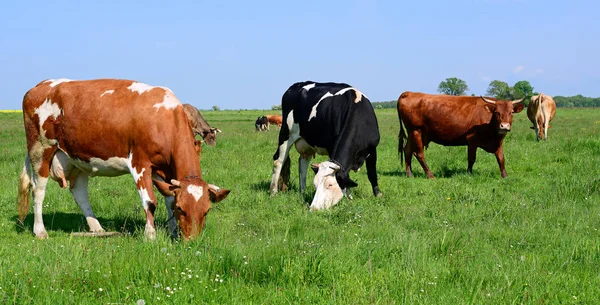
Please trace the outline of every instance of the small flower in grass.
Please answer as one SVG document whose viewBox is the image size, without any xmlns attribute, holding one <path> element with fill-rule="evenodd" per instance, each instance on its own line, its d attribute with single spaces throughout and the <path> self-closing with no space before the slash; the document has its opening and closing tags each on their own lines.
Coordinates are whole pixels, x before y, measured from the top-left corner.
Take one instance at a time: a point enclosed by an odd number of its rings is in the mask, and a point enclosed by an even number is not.
<svg viewBox="0 0 600 305">
<path fill-rule="evenodd" d="M 145 305 L 145 301 L 144 299 L 140 299 L 136 301 L 136 305 Z"/>
<path fill-rule="evenodd" d="M 445 198 L 449 201 L 452 199 L 449 197 Z"/>
<path fill-rule="evenodd" d="M 171 291 L 171 289 L 168 285 L 165 289 L 168 291 Z"/>
<path fill-rule="evenodd" d="M 101 292 L 103 291 L 103 288 L 100 288 L 98 289 L 100 293 Z"/>
</svg>

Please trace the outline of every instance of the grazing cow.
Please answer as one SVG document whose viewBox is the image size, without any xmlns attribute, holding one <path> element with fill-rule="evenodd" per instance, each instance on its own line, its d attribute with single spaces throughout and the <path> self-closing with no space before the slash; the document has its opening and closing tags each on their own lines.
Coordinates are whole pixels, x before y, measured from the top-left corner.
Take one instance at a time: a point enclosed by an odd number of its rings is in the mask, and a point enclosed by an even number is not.
<svg viewBox="0 0 600 305">
<path fill-rule="evenodd" d="M 274 163 L 270 192 L 274 195 L 280 189 L 286 189 L 289 182 L 289 150 L 294 143 L 299 154 L 299 172 L 300 192 L 305 189 L 308 164 L 315 154 L 328 155 L 330 160 L 312 166 L 316 174 L 314 181 L 316 192 L 310 207 L 311 210 L 327 209 L 338 203 L 345 193 L 350 199 L 349 188 L 358 185 L 348 177 L 350 170 L 358 170 L 366 160 L 368 178 L 375 196 L 381 196 L 377 180 L 376 168 L 377 156 L 376 148 L 380 139 L 377 120 L 369 99 L 356 89 L 346 84 L 336 83 L 319 83 L 308 81 L 293 84 L 282 96 L 283 124 L 279 134 L 279 145 L 273 157 Z"/>
<path fill-rule="evenodd" d="M 88 177 L 93 176 L 116 176 L 126 174 L 132 175 L 146 214 L 145 236 L 155 239 L 154 213 L 156 208 L 156 198 L 152 189 L 153 183 L 165 198 L 171 235 L 177 235 L 177 221 L 185 239 L 201 234 L 211 202 L 222 201 L 230 192 L 207 183 L 202 179 L 200 165 L 195 149 L 193 132 L 189 127 L 183 107 L 171 90 L 164 87 L 155 87 L 129 80 L 104 79 L 81 81 L 59 79 L 43 81 L 27 92 L 23 100 L 23 113 L 27 144 L 27 156 L 20 176 L 19 193 L 19 215 L 21 222 L 28 213 L 32 189 L 34 205 L 34 232 L 37 238 L 47 238 L 42 216 L 42 210 L 47 182 L 51 178 L 64 188 L 69 186 L 72 194 L 86 218 L 90 231 L 95 232 L 103 231 L 90 206 L 88 195 Z"/>
<path fill-rule="evenodd" d="M 539 141 L 541 139 L 546 140 L 548 136 L 548 130 L 550 127 L 550 121 L 554 118 L 556 111 L 556 104 L 551 96 L 540 93 L 540 95 L 536 95 L 531 97 L 531 101 L 527 108 L 527 115 L 529 119 L 534 125 L 530 128 L 535 130 L 536 136 L 536 140 Z"/>
<path fill-rule="evenodd" d="M 212 127 L 207 123 L 200 113 L 199 110 L 190 104 L 183 104 L 184 109 L 190 126 L 194 132 L 195 135 L 200 135 L 207 144 L 211 146 L 216 146 L 216 134 L 222 130 Z"/>
<path fill-rule="evenodd" d="M 262 116 L 258 117 L 255 123 L 255 127 L 256 131 L 265 131 L 269 130 L 269 124 L 268 120 L 266 116 Z"/>
<path fill-rule="evenodd" d="M 524 105 L 523 100 L 505 101 L 482 97 L 438 95 L 432 95 L 420 93 L 404 92 L 399 96 L 397 108 L 400 126 L 398 151 L 402 160 L 403 156 L 406 164 L 406 176 L 412 177 L 411 161 L 413 154 L 422 166 L 428 178 L 435 178 L 425 162 L 424 149 L 431 142 L 446 146 L 468 146 L 468 172 L 472 174 L 472 167 L 475 162 L 477 148 L 481 148 L 490 153 L 494 153 L 500 168 L 501 176 L 506 177 L 505 163 L 503 149 L 503 139 L 510 130 L 514 113 L 522 112 Z M 409 139 L 404 147 L 404 140 L 407 135 Z M 405 125 L 408 135 L 404 134 Z"/>
<path fill-rule="evenodd" d="M 279 128 L 281 128 L 283 119 L 281 115 L 267 115 L 266 117 L 269 123 L 269 124 L 273 124 L 276 125 L 276 130 Z"/>
</svg>

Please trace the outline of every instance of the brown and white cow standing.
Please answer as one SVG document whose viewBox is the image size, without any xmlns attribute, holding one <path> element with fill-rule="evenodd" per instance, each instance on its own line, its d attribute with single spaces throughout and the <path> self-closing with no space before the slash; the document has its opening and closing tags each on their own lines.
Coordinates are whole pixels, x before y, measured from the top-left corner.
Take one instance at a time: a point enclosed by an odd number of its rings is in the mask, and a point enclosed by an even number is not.
<svg viewBox="0 0 600 305">
<path fill-rule="evenodd" d="M 551 96 L 541 93 L 538 95 L 532 96 L 529 104 L 527 108 L 527 115 L 529 119 L 533 124 L 531 128 L 535 130 L 536 136 L 536 141 L 541 139 L 546 140 L 548 136 L 548 130 L 550 127 L 550 121 L 554 118 L 556 111 L 556 104 Z"/>
<path fill-rule="evenodd" d="M 42 216 L 42 208 L 47 183 L 50 177 L 59 183 L 61 187 L 70 187 L 71 192 L 86 218 L 90 231 L 99 233 L 103 230 L 92 211 L 88 198 L 88 177 L 93 176 L 116 176 L 131 173 L 139 193 L 146 215 L 145 235 L 151 239 L 155 239 L 154 213 L 157 201 L 152 188 L 153 183 L 165 197 L 169 220 L 169 229 L 172 235 L 177 235 L 177 220 L 185 239 L 198 235 L 203 228 L 206 214 L 211 207 L 210 202 L 217 202 L 225 198 L 230 192 L 207 183 L 202 179 L 200 165 L 194 144 L 195 140 L 183 107 L 172 91 L 164 87 L 156 87 L 129 80 L 104 79 L 81 81 L 58 79 L 43 81 L 26 93 L 22 103 L 27 142 L 27 157 L 20 177 L 19 192 L 19 216 L 22 221 L 29 211 L 30 195 L 32 189 L 34 205 L 34 232 L 37 238 L 47 238 Z"/>
<path fill-rule="evenodd" d="M 446 146 L 468 146 L 468 172 L 472 174 L 472 167 L 475 162 L 477 148 L 481 148 L 490 153 L 494 153 L 500 168 L 501 176 L 506 178 L 505 162 L 502 143 L 506 134 L 510 131 L 514 113 L 522 112 L 524 105 L 524 99 L 512 101 L 505 101 L 482 97 L 464 96 L 436 95 L 408 92 L 404 92 L 399 97 L 397 106 L 400 128 L 398 150 L 406 165 L 406 176 L 412 177 L 411 161 L 413 154 L 422 166 L 428 178 L 435 178 L 425 161 L 424 148 L 431 142 Z M 404 138 L 409 137 L 405 147 Z M 407 135 L 403 132 L 406 126 Z"/>
<path fill-rule="evenodd" d="M 183 104 L 183 107 L 186 113 L 188 119 L 189 125 L 193 129 L 194 134 L 199 135 L 203 138 L 204 142 L 211 146 L 216 146 L 216 134 L 222 131 L 217 128 L 211 127 L 202 116 L 197 108 L 190 104 Z"/>
</svg>

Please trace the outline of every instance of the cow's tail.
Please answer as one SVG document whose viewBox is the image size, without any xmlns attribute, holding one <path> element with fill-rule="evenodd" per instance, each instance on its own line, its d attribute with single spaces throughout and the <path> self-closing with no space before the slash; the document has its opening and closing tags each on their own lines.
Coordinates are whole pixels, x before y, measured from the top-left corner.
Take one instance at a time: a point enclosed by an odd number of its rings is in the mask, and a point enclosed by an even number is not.
<svg viewBox="0 0 600 305">
<path fill-rule="evenodd" d="M 29 155 L 27 155 L 26 159 L 19 178 L 18 191 L 17 203 L 18 211 L 18 216 L 21 223 L 23 222 L 29 211 L 30 204 L 31 184 L 32 169 L 31 168 L 31 161 Z"/>
<path fill-rule="evenodd" d="M 404 162 L 404 150 L 406 134 L 404 129 L 404 125 L 402 119 L 400 111 L 400 101 L 402 97 L 403 96 L 401 96 L 398 102 L 398 116 L 400 127 L 400 129 L 398 137 L 398 151 L 400 159 L 401 164 L 405 163 Z"/>
<path fill-rule="evenodd" d="M 539 103 L 539 105 L 542 117 L 543 117 L 543 126 L 540 127 L 544 129 L 544 140 L 546 140 L 548 136 L 547 133 L 548 129 L 547 127 L 549 123 L 548 120 L 547 113 L 545 107 L 545 105 L 542 92 L 541 94 L 540 92 Z"/>
</svg>

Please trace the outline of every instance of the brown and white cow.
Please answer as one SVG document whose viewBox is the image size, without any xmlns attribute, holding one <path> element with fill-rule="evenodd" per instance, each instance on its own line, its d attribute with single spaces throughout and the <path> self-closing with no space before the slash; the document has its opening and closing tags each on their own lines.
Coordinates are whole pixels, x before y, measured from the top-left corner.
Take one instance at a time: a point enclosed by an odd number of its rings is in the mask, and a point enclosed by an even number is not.
<svg viewBox="0 0 600 305">
<path fill-rule="evenodd" d="M 481 148 L 490 153 L 494 153 L 500 168 L 501 176 L 506 178 L 505 162 L 502 144 L 505 136 L 511 129 L 513 114 L 523 111 L 524 105 L 524 99 L 512 101 L 499 100 L 482 97 L 466 96 L 432 95 L 420 93 L 404 92 L 399 97 L 397 107 L 400 127 L 398 151 L 406 164 L 406 176 L 412 177 L 411 161 L 413 154 L 422 166 L 428 178 L 435 178 L 425 161 L 424 149 L 431 142 L 446 146 L 468 146 L 468 172 L 472 174 L 472 167 L 475 162 L 477 148 Z M 409 137 L 405 147 L 404 138 Z M 406 126 L 407 135 L 403 132 Z"/>
<path fill-rule="evenodd" d="M 548 136 L 548 130 L 550 127 L 550 121 L 554 118 L 556 111 L 556 104 L 551 96 L 541 93 L 538 95 L 532 96 L 529 104 L 527 108 L 527 115 L 529 119 L 534 125 L 530 128 L 535 130 L 536 136 L 536 141 L 541 139 L 546 140 Z"/>
<path fill-rule="evenodd" d="M 266 117 L 268 121 L 269 124 L 273 124 L 276 125 L 276 130 L 280 128 L 281 128 L 283 119 L 284 118 L 280 115 L 266 115 Z M 267 131 L 269 128 L 270 127 L 267 127 Z"/>
<path fill-rule="evenodd" d="M 216 146 L 216 134 L 222 131 L 217 128 L 211 127 L 202 116 L 197 108 L 190 104 L 182 104 L 188 119 L 189 125 L 192 129 L 196 135 L 200 135 L 207 144 L 211 146 Z"/>
<path fill-rule="evenodd" d="M 185 239 L 201 234 L 211 203 L 220 201 L 228 195 L 229 191 L 207 183 L 202 179 L 200 165 L 194 144 L 195 140 L 183 107 L 172 91 L 164 87 L 156 87 L 129 80 L 106 79 L 79 81 L 57 79 L 43 81 L 27 92 L 23 100 L 23 113 L 27 144 L 27 157 L 20 177 L 19 192 L 19 215 L 21 222 L 28 213 L 32 189 L 34 205 L 34 232 L 37 238 L 47 238 L 42 216 L 42 209 L 47 183 L 50 178 L 58 182 L 63 188 L 68 186 L 86 218 L 90 231 L 95 232 L 103 231 L 90 206 L 88 199 L 88 177 L 93 176 L 113 176 L 131 174 L 139 193 L 146 216 L 145 236 L 153 240 L 156 235 L 154 217 L 157 202 L 152 188 L 153 183 L 164 196 L 168 213 L 170 234 L 177 235 L 177 220 Z"/>
</svg>

